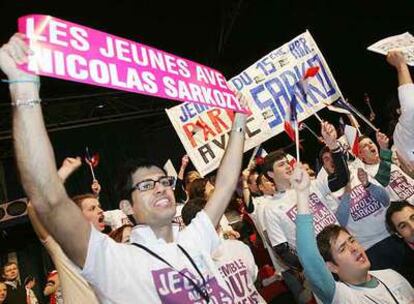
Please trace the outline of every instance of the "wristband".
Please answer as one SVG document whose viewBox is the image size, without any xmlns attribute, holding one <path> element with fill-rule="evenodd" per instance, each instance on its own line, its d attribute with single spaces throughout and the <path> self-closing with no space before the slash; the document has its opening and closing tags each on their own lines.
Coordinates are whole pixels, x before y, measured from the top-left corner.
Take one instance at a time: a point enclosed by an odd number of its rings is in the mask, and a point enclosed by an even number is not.
<svg viewBox="0 0 414 304">
<path fill-rule="evenodd" d="M 15 107 L 25 106 L 34 107 L 36 105 L 41 103 L 41 99 L 39 98 L 32 98 L 34 99 L 20 100 L 19 99 L 13 102 L 11 102 L 11 105 Z"/>
</svg>

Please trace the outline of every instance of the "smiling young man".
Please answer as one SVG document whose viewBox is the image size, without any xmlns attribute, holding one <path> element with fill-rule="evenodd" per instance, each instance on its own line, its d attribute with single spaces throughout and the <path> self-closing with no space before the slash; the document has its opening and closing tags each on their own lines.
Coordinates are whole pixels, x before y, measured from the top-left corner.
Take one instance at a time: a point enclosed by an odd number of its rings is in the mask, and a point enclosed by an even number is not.
<svg viewBox="0 0 414 304">
<path fill-rule="evenodd" d="M 237 185 L 241 164 L 245 134 L 246 115 L 237 113 L 234 118 L 233 124 L 226 150 L 217 174 L 216 187 L 204 209 L 187 228 L 180 232 L 171 223 L 175 213 L 175 200 L 173 192 L 174 178 L 167 176 L 161 167 L 151 162 L 128 164 L 129 174 L 123 176 L 122 187 L 129 195 L 135 218 L 140 225 L 132 231 L 130 238 L 132 245 L 119 244 L 100 232 L 84 219 L 80 210 L 67 195 L 62 182 L 57 175 L 53 151 L 44 124 L 40 105 L 38 77 L 26 73 L 18 69 L 16 64 L 25 62 L 30 51 L 21 34 L 16 34 L 0 50 L 0 67 L 9 79 L 13 110 L 13 130 L 17 161 L 23 186 L 45 227 L 59 243 L 70 259 L 82 269 L 82 274 L 94 288 L 101 303 L 207 303 L 232 303 L 231 295 L 210 256 L 219 243 L 215 228 L 224 212 Z M 246 101 L 238 95 L 241 103 Z"/>
<path fill-rule="evenodd" d="M 414 291 L 411 285 L 398 273 L 390 269 L 370 271 L 370 262 L 363 247 L 359 243 L 346 229 L 337 225 L 331 225 L 324 228 L 316 238 L 313 226 L 314 220 L 309 202 L 310 180 L 306 172 L 297 168 L 292 177 L 292 186 L 296 189 L 298 213 L 296 220 L 296 238 L 297 252 L 304 269 L 305 276 L 310 282 L 312 290 L 322 303 L 355 304 L 381 303 L 408 304 L 414 302 Z M 339 281 L 334 280 L 333 273 L 338 277 Z"/>
</svg>

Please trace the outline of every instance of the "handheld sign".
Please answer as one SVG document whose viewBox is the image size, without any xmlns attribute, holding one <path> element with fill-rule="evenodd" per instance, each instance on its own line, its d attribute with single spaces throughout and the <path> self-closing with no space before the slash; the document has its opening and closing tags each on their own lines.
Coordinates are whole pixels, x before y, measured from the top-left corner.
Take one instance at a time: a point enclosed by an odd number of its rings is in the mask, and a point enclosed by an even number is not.
<svg viewBox="0 0 414 304">
<path fill-rule="evenodd" d="M 190 102 L 227 109 L 238 112 L 250 112 L 241 107 L 237 99 L 228 87 L 224 76 L 218 71 L 197 63 L 148 46 L 96 30 L 46 15 L 29 15 L 19 18 L 18 23 L 19 32 L 25 34 L 34 53 L 29 58 L 29 62 L 21 66 L 25 71 L 51 77 L 153 96 L 185 102 Z"/>
<path fill-rule="evenodd" d="M 246 128 L 246 138 L 244 151 L 251 149 L 283 131 L 286 112 L 292 98 L 292 94 L 296 94 L 298 121 L 302 121 L 333 102 L 344 99 L 321 52 L 309 32 L 305 32 L 271 52 L 230 80 L 234 87 L 252 101 L 249 106 L 252 113 L 248 118 Z M 201 175 L 205 175 L 217 168 L 224 153 L 232 123 L 233 115 L 231 111 L 198 104 L 183 103 L 166 111 L 184 147 L 192 162 Z M 319 67 L 318 72 L 308 79 L 306 94 L 296 84 L 304 78 L 306 71 L 313 67 Z"/>
</svg>

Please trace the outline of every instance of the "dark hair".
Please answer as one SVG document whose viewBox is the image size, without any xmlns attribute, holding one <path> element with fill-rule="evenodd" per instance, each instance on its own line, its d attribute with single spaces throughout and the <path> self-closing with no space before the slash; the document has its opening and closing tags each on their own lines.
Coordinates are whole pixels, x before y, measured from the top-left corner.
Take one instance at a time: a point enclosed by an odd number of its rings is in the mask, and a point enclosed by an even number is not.
<svg viewBox="0 0 414 304">
<path fill-rule="evenodd" d="M 270 171 L 273 172 L 273 166 L 275 162 L 283 159 L 287 157 L 286 153 L 281 149 L 269 153 L 264 160 L 262 172 L 263 172 L 267 175 L 266 176 L 270 178 L 267 173 L 268 172 Z"/>
<path fill-rule="evenodd" d="M 191 199 L 186 203 L 182 209 L 181 214 L 183 221 L 186 226 L 190 224 L 192 220 L 192 219 L 196 217 L 197 213 L 204 209 L 204 208 L 206 204 L 207 203 L 205 199 L 201 198 L 197 198 Z"/>
<path fill-rule="evenodd" d="M 189 198 L 191 199 L 196 198 L 200 198 L 204 199 L 205 197 L 205 191 L 206 185 L 209 180 L 205 178 L 200 178 L 196 179 L 190 184 L 189 189 Z"/>
<path fill-rule="evenodd" d="M 118 170 L 118 179 L 116 185 L 118 191 L 120 196 L 120 199 L 124 199 L 128 200 L 132 203 L 131 194 L 131 190 L 134 185 L 133 184 L 132 176 L 138 169 L 145 168 L 149 169 L 150 168 L 155 167 L 163 171 L 166 176 L 167 174 L 161 165 L 153 161 L 145 159 L 131 159 L 126 161 L 122 164 Z"/>
<path fill-rule="evenodd" d="M 34 277 L 32 275 L 28 275 L 25 279 L 24 282 L 25 287 L 29 282 L 34 281 Z"/>
<path fill-rule="evenodd" d="M 400 201 L 397 201 L 393 202 L 392 201 L 386 212 L 386 216 L 385 217 L 388 230 L 392 233 L 397 233 L 397 229 L 392 221 L 392 215 L 397 212 L 399 212 L 406 207 L 408 207 L 414 209 L 414 206 L 404 200 Z"/>
<path fill-rule="evenodd" d="M 333 243 L 337 240 L 338 237 L 340 232 L 342 231 L 348 234 L 350 233 L 343 227 L 338 225 L 332 224 L 327 226 L 318 234 L 316 238 L 319 251 L 323 259 L 327 262 L 329 261 L 335 263 L 335 261 L 332 254 L 331 245 Z"/>
<path fill-rule="evenodd" d="M 318 156 L 320 164 L 323 166 L 324 162 L 323 164 L 323 156 L 324 154 L 329 152 L 330 153 L 331 153 L 330 149 L 328 148 L 330 147 L 324 146 L 320 151 Z"/>
<path fill-rule="evenodd" d="M 72 198 L 73 202 L 82 210 L 82 202 L 86 199 L 92 198 L 93 199 L 97 199 L 96 195 L 95 195 L 91 193 L 87 193 L 85 194 L 77 195 L 73 197 Z"/>
</svg>

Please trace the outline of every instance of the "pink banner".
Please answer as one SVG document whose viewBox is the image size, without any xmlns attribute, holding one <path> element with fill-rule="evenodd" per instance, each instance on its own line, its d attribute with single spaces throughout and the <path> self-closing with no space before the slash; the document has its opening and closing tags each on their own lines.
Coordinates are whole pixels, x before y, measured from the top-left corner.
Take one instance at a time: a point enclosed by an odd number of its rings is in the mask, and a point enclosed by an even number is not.
<svg viewBox="0 0 414 304">
<path fill-rule="evenodd" d="M 34 53 L 29 58 L 29 63 L 21 66 L 23 70 L 41 75 L 94 85 L 185 102 L 192 102 L 242 112 L 249 112 L 239 105 L 238 101 L 228 87 L 225 78 L 220 72 L 200 64 L 190 61 L 151 47 L 96 30 L 49 16 L 43 15 L 30 15 L 19 18 L 18 23 L 19 32 L 25 34 Z"/>
</svg>

